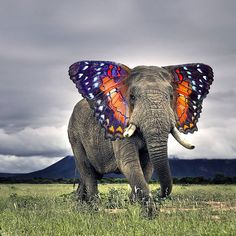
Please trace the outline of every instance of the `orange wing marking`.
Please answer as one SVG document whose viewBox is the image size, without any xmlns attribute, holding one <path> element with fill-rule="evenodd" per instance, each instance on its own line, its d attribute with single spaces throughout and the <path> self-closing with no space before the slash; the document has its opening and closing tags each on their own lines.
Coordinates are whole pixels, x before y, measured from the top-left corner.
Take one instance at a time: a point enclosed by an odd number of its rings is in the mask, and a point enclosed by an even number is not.
<svg viewBox="0 0 236 236">
<path fill-rule="evenodd" d="M 182 81 L 182 82 L 178 84 L 177 91 L 179 94 L 179 96 L 177 98 L 177 114 L 179 118 L 180 125 L 184 124 L 184 122 L 185 122 L 188 117 L 187 118 L 187 114 L 189 106 L 188 104 L 189 100 L 190 99 L 188 99 L 192 92 L 192 90 L 189 83 L 186 81 Z M 189 127 L 185 127 L 186 126 L 185 124 L 184 129 Z"/>
<path fill-rule="evenodd" d="M 124 102 L 124 100 L 121 93 L 126 91 L 127 89 L 127 87 L 123 86 L 125 87 L 121 89 L 120 93 L 119 93 L 115 91 L 113 93 L 112 89 L 114 89 L 117 87 L 117 83 L 113 82 L 115 81 L 113 80 L 108 77 L 104 77 L 102 80 L 102 83 L 100 87 L 100 90 L 104 92 L 105 96 L 106 94 L 108 97 L 108 106 L 111 108 L 114 113 L 114 117 L 118 120 L 120 121 L 124 124 L 125 123 L 125 119 L 126 105 Z M 109 97 L 108 94 L 110 91 L 111 93 L 110 92 Z"/>
</svg>

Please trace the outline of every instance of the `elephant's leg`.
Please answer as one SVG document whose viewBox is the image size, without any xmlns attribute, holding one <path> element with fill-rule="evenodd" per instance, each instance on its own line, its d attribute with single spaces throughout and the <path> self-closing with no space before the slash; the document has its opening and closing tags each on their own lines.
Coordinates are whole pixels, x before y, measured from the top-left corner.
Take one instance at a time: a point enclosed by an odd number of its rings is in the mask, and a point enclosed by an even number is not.
<svg viewBox="0 0 236 236">
<path fill-rule="evenodd" d="M 139 152 L 141 166 L 143 171 L 144 176 L 147 182 L 147 184 L 150 180 L 152 176 L 153 172 L 153 166 L 149 157 L 148 152 L 147 150 L 143 150 Z"/>
<path fill-rule="evenodd" d="M 97 174 L 92 165 L 90 164 L 83 146 L 80 142 L 73 145 L 72 144 L 72 149 L 75 157 L 76 165 L 79 171 L 80 175 L 80 184 L 77 191 L 78 195 L 78 199 L 82 201 L 84 200 L 87 201 L 91 201 L 96 197 L 98 193 L 97 180 Z"/>
<path fill-rule="evenodd" d="M 113 147 L 115 155 L 119 168 L 123 174 L 124 174 L 128 181 L 131 187 L 132 191 L 132 196 L 133 200 L 137 199 L 143 201 L 141 202 L 148 201 L 149 199 L 149 187 L 147 182 L 144 176 L 142 168 L 140 162 L 138 149 L 134 142 L 133 142 L 129 139 L 126 140 L 118 141 L 113 142 Z"/>
<path fill-rule="evenodd" d="M 82 180 L 81 178 L 77 189 L 77 197 L 79 201 L 84 201 L 86 198 L 86 192 L 85 185 L 82 181 Z"/>
</svg>

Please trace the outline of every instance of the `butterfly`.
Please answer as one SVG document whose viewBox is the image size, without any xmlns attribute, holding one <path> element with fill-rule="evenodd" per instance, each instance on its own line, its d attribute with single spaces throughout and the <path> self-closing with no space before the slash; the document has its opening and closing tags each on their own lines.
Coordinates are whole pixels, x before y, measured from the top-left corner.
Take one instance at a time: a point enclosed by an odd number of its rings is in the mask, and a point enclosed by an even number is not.
<svg viewBox="0 0 236 236">
<path fill-rule="evenodd" d="M 123 138 L 124 131 L 128 124 L 130 116 L 129 110 L 130 112 L 127 96 L 128 87 L 126 82 L 131 74 L 131 70 L 125 65 L 109 61 L 79 61 L 70 66 L 69 71 L 70 78 L 75 84 L 80 94 L 89 101 L 93 101 L 93 108 L 95 116 L 98 121 L 105 130 L 105 137 L 114 140 Z M 197 123 L 201 113 L 203 100 L 208 94 L 210 86 L 213 81 L 213 72 L 211 67 L 207 65 L 199 63 L 189 64 L 162 67 L 171 73 L 173 78 L 172 84 L 174 89 L 174 109 L 176 117 L 176 127 L 185 134 L 192 133 L 197 130 Z"/>
<path fill-rule="evenodd" d="M 198 130 L 197 125 L 196 125 L 200 116 L 202 109 L 202 104 L 203 100 L 209 92 L 210 86 L 213 81 L 213 71 L 211 67 L 207 65 L 199 63 L 189 64 L 163 67 L 170 71 L 173 76 L 173 83 L 175 94 L 175 103 L 176 123 L 176 127 L 182 132 L 186 134 L 191 133 Z"/>
<path fill-rule="evenodd" d="M 125 80 L 129 77 L 130 70 L 127 66 L 113 62 L 109 61 L 79 61 L 70 66 L 69 71 L 69 75 L 71 80 L 75 83 L 78 90 L 84 98 L 90 101 L 94 101 L 93 106 L 94 113 L 96 118 L 101 125 L 105 130 L 105 137 L 114 140 L 123 138 L 124 129 L 127 127 L 129 118 L 129 110 L 128 103 L 126 97 L 126 93 L 128 88 L 125 84 Z"/>
</svg>

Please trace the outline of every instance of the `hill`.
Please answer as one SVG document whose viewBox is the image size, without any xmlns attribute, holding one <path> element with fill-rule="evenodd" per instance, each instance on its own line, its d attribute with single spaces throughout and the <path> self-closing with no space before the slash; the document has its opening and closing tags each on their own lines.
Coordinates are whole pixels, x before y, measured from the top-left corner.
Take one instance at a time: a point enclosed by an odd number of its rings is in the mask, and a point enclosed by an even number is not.
<svg viewBox="0 0 236 236">
<path fill-rule="evenodd" d="M 236 159 L 196 159 L 190 160 L 173 158 L 169 160 L 173 178 L 174 176 L 179 178 L 184 177 L 196 177 L 201 176 L 205 178 L 210 178 L 218 174 L 222 174 L 229 177 L 236 176 Z M 75 164 L 73 156 L 66 156 L 66 157 L 53 164 L 46 168 L 41 170 L 29 173 L 23 174 L 18 174 L 0 173 L 0 177 L 6 177 L 4 178 L 13 177 L 19 179 L 27 179 L 40 178 L 55 179 L 64 178 L 69 179 L 80 177 L 78 172 L 75 177 Z M 110 173 L 103 176 L 106 178 L 124 178 L 123 174 Z M 153 178 L 156 179 L 156 175 L 154 172 Z"/>
</svg>

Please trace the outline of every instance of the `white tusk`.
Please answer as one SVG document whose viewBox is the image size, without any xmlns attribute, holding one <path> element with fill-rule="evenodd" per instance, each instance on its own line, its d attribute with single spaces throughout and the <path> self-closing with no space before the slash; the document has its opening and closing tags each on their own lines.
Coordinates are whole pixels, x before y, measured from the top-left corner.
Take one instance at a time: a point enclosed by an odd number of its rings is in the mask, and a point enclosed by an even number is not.
<svg viewBox="0 0 236 236">
<path fill-rule="evenodd" d="M 124 134 L 122 135 L 125 137 L 131 137 L 135 131 L 136 130 L 136 126 L 134 124 L 130 124 L 125 130 Z"/>
<path fill-rule="evenodd" d="M 177 128 L 175 127 L 174 127 L 171 132 L 171 133 L 176 140 L 183 146 L 188 149 L 194 149 L 195 147 L 195 146 L 191 144 L 186 140 L 182 137 L 181 136 L 181 135 Z"/>
</svg>

